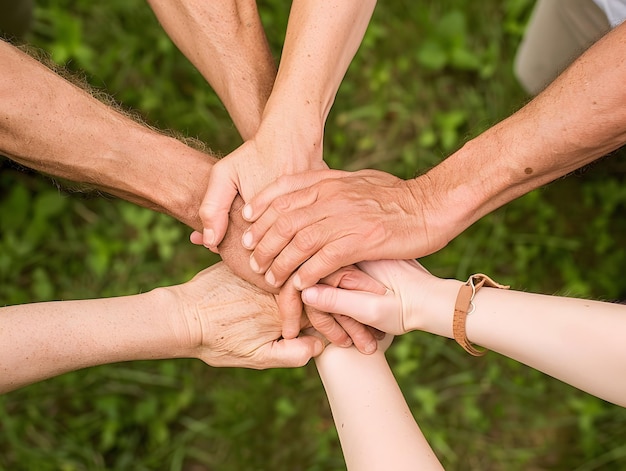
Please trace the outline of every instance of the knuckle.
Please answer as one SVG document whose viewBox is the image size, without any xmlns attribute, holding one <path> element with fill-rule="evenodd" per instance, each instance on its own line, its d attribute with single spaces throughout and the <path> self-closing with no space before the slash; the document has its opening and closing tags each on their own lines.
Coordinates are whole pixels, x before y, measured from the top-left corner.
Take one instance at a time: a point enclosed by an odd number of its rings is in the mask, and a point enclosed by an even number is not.
<svg viewBox="0 0 626 471">
<path fill-rule="evenodd" d="M 278 282 L 280 282 L 294 271 L 298 264 L 298 262 L 288 257 L 284 256 L 279 256 L 274 259 L 271 266 L 272 271 L 276 277 Z"/>
<path fill-rule="evenodd" d="M 313 326 L 321 332 L 326 331 L 330 329 L 336 328 L 336 324 L 332 316 L 319 311 L 314 314 L 310 314 L 310 320 Z"/>
<path fill-rule="evenodd" d="M 277 188 L 281 190 L 290 189 L 292 179 L 290 175 L 284 174 L 282 175 L 281 175 L 275 180 L 274 184 Z"/>
<path fill-rule="evenodd" d="M 253 253 L 255 258 L 257 262 L 265 261 L 269 259 L 272 259 L 275 255 L 274 251 L 268 245 L 261 241 L 255 248 Z"/>
<path fill-rule="evenodd" d="M 332 343 L 341 344 L 345 343 L 349 338 L 348 334 L 343 329 L 330 314 L 320 313 L 319 314 L 310 319 L 313 326 Z"/>
<path fill-rule="evenodd" d="M 276 233 L 284 239 L 291 239 L 296 231 L 294 219 L 288 216 L 284 216 L 278 218 L 275 222 L 273 228 Z"/>
<path fill-rule="evenodd" d="M 337 291 L 334 289 L 322 289 L 319 295 L 320 304 L 327 307 L 331 309 L 336 304 L 337 300 Z"/>
<path fill-rule="evenodd" d="M 350 259 L 353 253 L 354 249 L 347 243 L 341 241 L 337 241 L 337 242 L 326 245 L 323 248 L 320 252 L 320 255 L 324 261 L 330 264 L 338 260 L 345 260 Z M 349 263 L 342 264 L 346 266 L 350 264 Z"/>
<path fill-rule="evenodd" d="M 275 211 L 279 213 L 284 213 L 289 211 L 292 207 L 293 196 L 292 198 L 290 194 L 290 197 L 278 196 L 280 197 L 275 198 L 270 207 Z"/>
<path fill-rule="evenodd" d="M 294 352 L 294 357 L 292 362 L 292 366 L 299 367 L 306 365 L 310 359 L 312 355 L 308 348 L 302 345 L 298 352 Z"/>
<path fill-rule="evenodd" d="M 352 263 L 351 257 L 352 251 L 342 243 L 333 243 L 324 246 L 317 254 L 317 265 L 324 267 L 327 269 L 332 268 L 333 270 Z"/>
<path fill-rule="evenodd" d="M 307 228 L 297 233 L 293 239 L 293 244 L 296 249 L 300 252 L 308 255 L 320 248 L 322 242 L 320 239 L 320 235 L 319 231 L 312 229 Z"/>
<path fill-rule="evenodd" d="M 216 207 L 215 203 L 213 201 L 209 201 L 202 204 L 199 209 L 199 214 L 202 219 L 206 218 L 208 219 L 213 216 L 217 208 Z"/>
</svg>

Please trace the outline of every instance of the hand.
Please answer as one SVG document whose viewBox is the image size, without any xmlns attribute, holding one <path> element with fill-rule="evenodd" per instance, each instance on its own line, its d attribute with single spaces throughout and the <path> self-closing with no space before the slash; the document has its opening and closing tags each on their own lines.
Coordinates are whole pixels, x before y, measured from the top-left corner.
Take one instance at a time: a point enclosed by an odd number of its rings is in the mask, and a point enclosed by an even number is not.
<svg viewBox="0 0 626 471">
<path fill-rule="evenodd" d="M 228 213 L 238 192 L 246 202 L 281 175 L 296 173 L 311 169 L 323 169 L 327 167 L 322 158 L 321 136 L 308 136 L 306 128 L 302 131 L 286 125 L 272 116 L 264 120 L 255 137 L 215 164 L 210 174 L 207 191 L 199 210 L 204 229 L 202 234 L 194 233 L 191 239 L 193 243 L 202 244 L 214 251 L 225 235 L 228 224 Z"/>
<path fill-rule="evenodd" d="M 368 354 L 374 353 L 377 349 L 378 341 L 384 337 L 384 333 L 370 326 L 364 324 L 349 316 L 338 314 L 331 314 L 326 311 L 304 305 L 305 311 L 309 320 L 316 329 L 321 332 L 327 332 L 326 338 L 343 338 L 348 337 L 348 341 L 341 344 L 336 341 L 332 343 L 346 347 L 352 343 L 361 353 Z M 379 295 L 384 294 L 387 290 L 384 285 L 363 272 L 355 266 L 348 266 L 341 269 L 322 280 L 325 286 L 347 290 L 360 289 Z M 298 294 L 298 298 L 301 303 L 301 292 L 293 290 Z"/>
<path fill-rule="evenodd" d="M 268 284 L 279 286 L 297 269 L 294 284 L 299 290 L 311 286 L 340 267 L 366 260 L 412 258 L 430 253 L 444 246 L 446 242 L 436 230 L 433 237 L 426 226 L 427 201 L 415 194 L 407 182 L 387 173 L 373 170 L 365 170 L 352 173 L 334 170 L 323 170 L 292 176 L 284 176 L 257 195 L 243 210 L 243 217 L 254 222 L 241 238 L 245 248 L 252 249 L 251 268 L 258 273 L 264 273 Z"/>
<path fill-rule="evenodd" d="M 282 333 L 284 338 L 295 338 L 302 329 L 300 319 L 303 309 L 311 325 L 330 342 L 340 347 L 349 347 L 353 344 L 361 353 L 368 354 L 374 353 L 377 348 L 377 338 L 381 337 L 382 333 L 347 316 L 339 315 L 332 315 L 314 308 L 303 305 L 300 291 L 296 290 L 289 279 L 281 289 L 277 299 L 278 306 L 283 322 L 283 328 Z M 370 292 L 381 294 L 385 293 L 386 289 L 382 284 L 365 274 L 353 265 L 339 270 L 322 281 L 330 286 L 346 289 L 352 289 L 357 286 Z M 298 318 L 294 318 L 294 313 L 298 313 Z"/>
<path fill-rule="evenodd" d="M 252 285 L 233 274 L 223 263 L 218 263 L 195 276 L 190 282 L 167 289 L 174 293 L 180 307 L 175 327 L 181 345 L 190 345 L 191 354 L 212 366 L 225 367 L 244 367 L 258 369 L 301 366 L 323 351 L 323 342 L 316 337 L 305 335 L 289 340 L 280 339 L 282 324 L 274 296 Z M 303 316 L 303 327 L 309 326 Z"/>
<path fill-rule="evenodd" d="M 304 307 L 301 300 L 300 291 L 296 290 L 290 282 L 286 283 L 279 289 L 267 284 L 263 276 L 252 271 L 249 266 L 249 252 L 244 249 L 240 242 L 242 234 L 248 225 L 241 217 L 242 198 L 237 197 L 234 202 L 230 214 L 230 220 L 227 233 L 219 246 L 219 253 L 226 264 L 235 274 L 265 291 L 270 293 L 277 294 L 276 300 L 283 324 L 282 331 L 282 337 L 286 339 L 292 339 L 297 337 L 301 330 L 301 319 Z M 310 316 L 313 324 L 323 336 L 336 345 L 347 346 L 354 344 L 362 353 L 371 353 L 375 337 L 367 327 L 345 316 L 340 316 L 340 322 L 335 321 L 334 317 L 315 312 L 311 312 Z M 336 277 L 335 285 L 340 284 L 348 289 L 352 276 Z M 382 287 L 382 293 L 386 288 Z M 353 266 L 352 270 L 357 271 Z"/>
<path fill-rule="evenodd" d="M 378 260 L 358 263 L 358 267 L 365 273 L 385 285 L 387 289 L 385 293 L 378 292 L 374 293 L 369 289 L 371 282 L 361 277 L 348 289 L 335 288 L 321 284 L 302 290 L 302 299 L 305 304 L 316 309 L 349 316 L 364 324 L 395 335 L 400 335 L 413 330 L 423 330 L 441 332 L 432 326 L 443 325 L 445 329 L 451 330 L 454 304 L 461 282 L 454 280 L 443 280 L 432 275 L 415 260 Z"/>
</svg>

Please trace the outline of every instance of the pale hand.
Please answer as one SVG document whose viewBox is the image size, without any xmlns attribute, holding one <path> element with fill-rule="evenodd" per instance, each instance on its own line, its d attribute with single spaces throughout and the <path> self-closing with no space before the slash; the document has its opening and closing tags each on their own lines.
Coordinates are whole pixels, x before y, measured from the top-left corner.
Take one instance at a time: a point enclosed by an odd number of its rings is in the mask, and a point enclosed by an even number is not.
<svg viewBox="0 0 626 471">
<path fill-rule="evenodd" d="M 383 294 L 371 292 L 368 285 L 372 283 L 362 278 L 348 289 L 335 288 L 321 284 L 302 290 L 302 299 L 305 304 L 316 309 L 348 316 L 360 322 L 390 334 L 399 335 L 415 330 L 423 330 L 432 323 L 432 319 L 444 314 L 450 316 L 451 323 L 452 310 L 447 308 L 447 303 L 454 302 L 454 290 L 458 290 L 457 281 L 443 280 L 432 275 L 415 260 L 380 260 L 362 262 L 357 265 L 362 271 L 387 287 L 387 291 Z"/>
</svg>

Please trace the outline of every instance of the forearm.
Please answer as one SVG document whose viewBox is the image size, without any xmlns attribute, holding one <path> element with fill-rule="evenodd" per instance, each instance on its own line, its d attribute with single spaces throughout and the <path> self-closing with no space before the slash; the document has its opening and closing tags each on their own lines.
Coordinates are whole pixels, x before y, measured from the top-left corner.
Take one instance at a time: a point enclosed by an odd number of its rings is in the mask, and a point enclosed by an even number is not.
<svg viewBox="0 0 626 471">
<path fill-rule="evenodd" d="M 0 67 L 4 72 L 0 78 L 0 153 L 28 167 L 51 175 L 86 184 L 145 207 L 170 215 L 196 230 L 201 230 L 202 226 L 198 212 L 215 158 L 192 148 L 175 139 L 152 130 L 97 100 L 88 93 L 70 83 L 37 61 L 7 43 L 0 41 Z M 239 211 L 241 200 L 236 200 L 231 213 L 231 224 L 227 239 L 219 248 L 228 266 L 239 275 L 262 288 L 274 289 L 265 283 L 263 277 L 252 272 L 249 266 L 248 257 L 239 240 L 245 227 Z"/>
<path fill-rule="evenodd" d="M 229 2 L 210 2 L 198 0 L 182 0 L 174 1 L 148 0 L 160 22 L 172 40 L 212 86 L 224 104 L 243 138 L 247 140 L 255 134 L 267 99 L 271 91 L 276 73 L 276 66 L 269 47 L 257 9 L 256 0 L 233 0 Z"/>
<path fill-rule="evenodd" d="M 214 159 L 185 145 L 180 141 L 158 133 L 138 123 L 94 98 L 88 93 L 70 83 L 40 63 L 5 42 L 0 42 L 0 67 L 3 71 L 0 81 L 0 153 L 28 167 L 55 176 L 86 184 L 141 205 L 173 216 L 194 228 L 202 227 L 197 212 Z"/>
<path fill-rule="evenodd" d="M 476 312 L 470 315 L 467 325 L 468 338 L 477 343 L 535 368 L 589 393 L 626 407 L 626 346 L 621 335 L 626 329 L 626 307 L 622 305 L 577 299 L 518 292 L 509 292 L 488 288 L 480 291 L 476 297 Z"/>
<path fill-rule="evenodd" d="M 276 116 L 290 125 L 296 136 L 305 140 L 308 147 L 321 145 L 324 124 L 335 98 L 337 91 L 350 63 L 360 44 L 375 6 L 375 0 L 359 1 L 347 1 L 335 0 L 328 2 L 320 2 L 313 0 L 295 0 L 292 5 L 282 54 L 274 88 L 268 101 L 263 119 Z"/>
<path fill-rule="evenodd" d="M 453 233 L 448 235 L 448 241 L 483 216 L 510 201 L 593 161 L 626 143 L 626 65 L 619 52 L 626 48 L 626 24 L 617 28 L 599 41 L 576 61 L 544 91 L 519 111 L 474 139 L 443 162 L 413 182 L 415 188 L 423 187 L 422 193 L 431 203 L 433 210 L 429 217 L 429 222 L 433 228 L 448 231 L 445 227 L 453 227 Z M 436 218 L 446 213 L 446 221 L 439 223 Z"/>
<path fill-rule="evenodd" d="M 443 469 L 415 421 L 409 409 L 381 350 L 371 355 L 363 355 L 354 348 L 342 348 L 329 345 L 321 355 L 316 358 L 316 364 L 328 396 L 347 466 L 351 470 L 375 470 L 386 469 L 403 470 L 426 469 Z"/>
<path fill-rule="evenodd" d="M 591 394 L 626 407 L 626 348 L 621 335 L 626 329 L 626 306 L 619 304 L 488 288 L 483 288 L 476 294 L 474 302 L 475 310 L 467 317 L 466 330 L 468 339 L 472 342 L 521 362 Z M 440 301 L 429 300 L 424 309 L 434 314 L 423 326 L 423 330 L 452 338 L 452 321 L 456 294 L 462 282 L 443 280 L 441 295 L 434 293 Z"/>
<path fill-rule="evenodd" d="M 51 377 L 82 368 L 104 364 L 133 360 L 156 359 L 190 356 L 190 352 L 185 349 L 175 328 L 174 317 L 177 308 L 174 302 L 174 297 L 165 290 L 158 289 L 141 295 L 92 300 L 50 302 L 12 306 L 0 308 L 0 392 L 6 392 Z"/>
</svg>

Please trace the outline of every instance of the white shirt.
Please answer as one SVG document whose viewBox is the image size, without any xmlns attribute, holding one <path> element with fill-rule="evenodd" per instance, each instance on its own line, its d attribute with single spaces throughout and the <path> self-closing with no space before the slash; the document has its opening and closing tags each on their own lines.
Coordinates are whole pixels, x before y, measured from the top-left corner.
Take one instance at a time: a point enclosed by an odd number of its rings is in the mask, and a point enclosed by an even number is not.
<svg viewBox="0 0 626 471">
<path fill-rule="evenodd" d="M 607 17 L 612 28 L 614 28 L 622 23 L 626 18 L 626 0 L 593 0 L 605 13 Z"/>
</svg>

